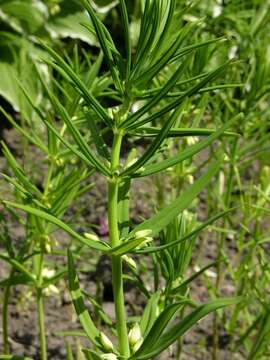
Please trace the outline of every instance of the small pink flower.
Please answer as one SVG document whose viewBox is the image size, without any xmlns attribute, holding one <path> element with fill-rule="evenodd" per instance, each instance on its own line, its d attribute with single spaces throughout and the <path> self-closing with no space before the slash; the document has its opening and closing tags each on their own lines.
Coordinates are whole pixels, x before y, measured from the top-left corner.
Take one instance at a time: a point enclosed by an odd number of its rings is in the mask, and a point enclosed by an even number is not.
<svg viewBox="0 0 270 360">
<path fill-rule="evenodd" d="M 100 224 L 99 229 L 99 235 L 103 236 L 107 236 L 109 234 L 108 221 L 106 217 L 102 217 L 104 218 L 100 218 L 99 223 Z"/>
</svg>

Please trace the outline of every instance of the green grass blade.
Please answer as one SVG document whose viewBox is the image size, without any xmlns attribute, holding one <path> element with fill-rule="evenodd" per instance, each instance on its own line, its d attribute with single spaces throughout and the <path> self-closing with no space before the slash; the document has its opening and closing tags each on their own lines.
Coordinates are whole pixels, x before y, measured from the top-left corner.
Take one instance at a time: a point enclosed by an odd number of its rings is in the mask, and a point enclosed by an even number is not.
<svg viewBox="0 0 270 360">
<path fill-rule="evenodd" d="M 126 78 L 128 79 L 130 73 L 131 65 L 131 42 L 129 26 L 129 22 L 127 8 L 125 0 L 120 0 L 119 2 L 121 13 L 122 21 L 124 29 L 124 36 L 126 52 Z"/>
<path fill-rule="evenodd" d="M 0 355 L 0 360 L 34 360 L 31 358 L 22 356 L 12 355 Z"/>
<path fill-rule="evenodd" d="M 129 121 L 129 117 L 125 122 L 121 123 L 123 128 L 131 129 L 136 128 L 163 116 L 172 110 L 178 107 L 185 99 L 190 97 L 199 92 L 199 90 L 205 86 L 206 84 L 215 79 L 223 73 L 227 67 L 232 61 L 228 61 L 228 62 L 220 66 L 214 70 L 208 73 L 201 81 L 194 85 L 189 89 L 185 92 L 176 100 L 164 107 L 159 111 L 155 112 L 147 118 L 134 123 Z"/>
<path fill-rule="evenodd" d="M 137 238 L 130 240 L 122 243 L 122 244 L 112 248 L 109 250 L 109 254 L 116 256 L 121 256 L 123 255 L 131 252 L 136 248 L 141 245 L 144 241 L 144 239 L 143 238 L 139 239 L 135 239 Z"/>
<path fill-rule="evenodd" d="M 141 253 L 145 253 L 149 254 L 157 252 L 168 249 L 175 246 L 180 244 L 185 241 L 197 235 L 208 226 L 212 224 L 214 222 L 223 217 L 224 217 L 235 209 L 236 208 L 232 208 L 215 215 L 202 224 L 197 227 L 192 231 L 186 235 L 177 240 L 171 242 L 167 244 L 156 247 L 151 247 L 151 246 L 144 249 L 138 250 L 135 252 L 139 254 Z"/>
<path fill-rule="evenodd" d="M 214 300 L 200 306 L 186 316 L 175 325 L 163 334 L 157 342 L 150 348 L 145 349 L 142 347 L 130 358 L 133 360 L 141 360 L 150 359 L 156 356 L 166 349 L 184 334 L 201 319 L 210 313 L 215 311 L 221 308 L 239 303 L 243 299 L 238 297 L 239 298 L 231 298 Z"/>
<path fill-rule="evenodd" d="M 8 263 L 15 269 L 26 276 L 30 282 L 31 282 L 36 285 L 37 285 L 37 281 L 35 277 L 33 276 L 31 272 L 27 270 L 24 265 L 19 262 L 15 259 L 11 259 L 11 258 L 2 254 L 0 254 L 0 259 Z"/>
<path fill-rule="evenodd" d="M 46 84 L 43 82 L 44 88 L 51 101 L 51 102 L 54 107 L 56 112 L 65 123 L 69 131 L 82 154 L 86 157 L 93 167 L 100 171 L 103 175 L 107 176 L 111 175 L 109 169 L 98 159 L 96 155 L 92 154 L 92 153 L 88 145 L 70 117 L 69 116 L 66 110 L 59 101 L 48 88 Z"/>
<path fill-rule="evenodd" d="M 42 150 L 44 153 L 48 154 L 48 149 L 47 147 L 40 138 L 41 137 L 35 136 L 35 133 L 29 134 L 28 128 L 27 131 L 22 128 L 12 117 L 12 116 L 8 114 L 2 106 L 0 106 L 0 111 L 6 118 L 17 131 L 25 138 L 31 143 L 33 144 Z"/>
<path fill-rule="evenodd" d="M 133 177 L 141 177 L 148 176 L 153 174 L 158 173 L 183 161 L 190 158 L 195 155 L 202 150 L 213 143 L 217 139 L 230 127 L 237 121 L 243 119 L 243 115 L 244 114 L 240 113 L 228 122 L 218 130 L 204 140 L 196 144 L 191 146 L 178 155 L 176 155 L 173 157 L 162 161 L 156 164 L 152 164 L 147 166 L 141 171 L 133 175 Z"/>
<path fill-rule="evenodd" d="M 16 203 L 8 201 L 4 201 L 2 202 L 8 206 L 16 208 L 21 210 L 27 213 L 34 215 L 43 219 L 55 225 L 66 232 L 80 242 L 90 248 L 106 252 L 108 251 L 108 247 L 109 246 L 104 243 L 98 241 L 94 241 L 87 239 L 80 235 L 76 232 L 70 227 L 62 221 L 51 214 L 39 209 L 37 209 L 27 205 L 23 205 Z"/>
<path fill-rule="evenodd" d="M 88 89 L 84 83 L 71 67 L 71 66 L 66 63 L 59 54 L 58 54 L 52 49 L 44 43 L 41 43 L 41 46 L 49 53 L 56 63 L 44 59 L 44 62 L 46 62 L 58 71 L 59 71 L 75 85 L 78 91 L 79 91 L 86 102 L 91 107 L 98 117 L 102 119 L 106 124 L 107 126 L 112 127 L 113 123 L 107 112 L 101 105 L 94 97 Z"/>
<path fill-rule="evenodd" d="M 131 124 L 136 123 L 137 120 L 141 118 L 164 98 L 169 91 L 173 88 L 182 74 L 182 73 L 187 66 L 189 62 L 189 61 L 188 57 L 186 60 L 182 62 L 182 63 L 172 75 L 168 81 L 150 101 L 135 113 L 122 123 L 122 125 L 124 128 L 129 126 Z"/>
<path fill-rule="evenodd" d="M 72 254 L 70 250 L 68 250 L 68 275 L 69 287 L 74 307 L 79 319 L 82 326 L 85 332 L 89 339 L 94 345 L 98 346 L 99 344 L 98 338 L 100 333 L 94 324 L 84 303 L 82 293 L 80 289 L 79 281 L 78 276 L 75 269 L 74 262 Z"/>
<path fill-rule="evenodd" d="M 184 299 L 184 300 L 168 306 L 165 308 L 157 318 L 153 324 L 149 332 L 145 338 L 138 352 L 140 354 L 148 351 L 148 349 L 152 349 L 155 345 L 166 328 L 169 323 L 176 313 L 176 312 L 180 310 L 185 305 L 190 304 L 194 305 L 192 301 L 188 299 Z"/>
<path fill-rule="evenodd" d="M 210 181 L 212 177 L 216 175 L 220 167 L 219 163 L 215 163 L 209 168 L 207 172 L 203 175 L 192 185 L 182 194 L 169 205 L 165 207 L 151 218 L 145 221 L 136 227 L 129 233 L 128 238 L 129 240 L 124 242 L 120 245 L 116 247 L 109 250 L 109 253 L 116 255 L 123 255 L 127 253 L 131 252 L 142 243 L 145 239 L 138 239 L 134 238 L 137 231 L 144 230 L 152 230 L 152 234 L 155 235 L 159 233 L 163 229 L 176 217 L 184 210 L 188 207 L 188 206 L 193 200 Z M 152 249 L 152 251 L 155 252 L 156 248 Z M 147 249 L 144 250 L 147 252 Z M 182 240 L 178 241 L 181 242 Z"/>
<path fill-rule="evenodd" d="M 151 159 L 153 155 L 155 155 L 157 151 L 160 147 L 165 139 L 166 139 L 171 127 L 172 127 L 177 120 L 178 116 L 179 118 L 180 111 L 182 111 L 182 107 L 179 107 L 179 108 L 175 110 L 168 120 L 161 129 L 154 140 L 149 147 L 141 157 L 132 165 L 125 170 L 123 172 L 121 175 L 124 176 L 128 175 L 133 174 L 138 170 L 146 163 Z"/>
<path fill-rule="evenodd" d="M 145 221 L 136 227 L 129 235 L 129 237 L 134 236 L 136 232 L 142 230 L 151 229 L 153 236 L 157 234 L 163 229 L 177 216 L 185 209 L 186 209 L 193 200 L 218 172 L 221 164 L 217 162 L 210 166 L 207 172 L 204 174 L 197 180 L 182 194 L 178 197 L 169 205 L 164 208 L 152 217 L 152 218 Z"/>
<path fill-rule="evenodd" d="M 116 87 L 120 92 L 121 93 L 123 92 L 122 85 L 119 76 L 118 70 L 116 66 L 115 67 L 115 62 L 111 51 L 107 44 L 107 31 L 104 30 L 104 26 L 99 19 L 96 14 L 88 0 L 82 0 L 83 3 L 91 19 L 102 50 L 103 52 L 109 68 Z"/>
<path fill-rule="evenodd" d="M 91 115 L 90 112 L 85 112 L 85 116 L 87 121 L 87 125 L 89 126 L 92 136 L 93 141 L 100 156 L 101 156 L 107 160 L 109 161 L 110 159 L 110 154 L 107 146 L 103 138 L 102 134 L 99 130 L 97 126 L 96 121 L 93 119 L 91 119 Z"/>
<path fill-rule="evenodd" d="M 9 165 L 14 173 L 14 174 L 18 180 L 27 190 L 27 191 L 32 193 L 39 197 L 42 197 L 42 193 L 40 191 L 28 178 L 25 174 L 23 170 L 10 151 L 4 142 L 1 142 L 3 152 L 6 158 Z"/>
<path fill-rule="evenodd" d="M 208 136 L 217 132 L 219 130 L 217 129 L 195 128 L 171 128 L 167 135 L 167 138 L 181 137 L 198 136 Z M 155 127 L 142 127 L 135 131 L 129 132 L 127 133 L 134 136 L 143 137 L 153 137 L 157 135 L 161 130 L 161 128 Z M 239 134 L 234 132 L 226 131 L 224 131 L 222 135 L 227 137 L 230 136 L 239 136 Z"/>
<path fill-rule="evenodd" d="M 150 329 L 151 329 L 153 324 L 157 317 L 157 308 L 161 293 L 160 291 L 156 291 L 151 297 L 148 301 L 140 321 L 140 327 L 141 333 L 143 338 L 148 334 Z"/>
</svg>

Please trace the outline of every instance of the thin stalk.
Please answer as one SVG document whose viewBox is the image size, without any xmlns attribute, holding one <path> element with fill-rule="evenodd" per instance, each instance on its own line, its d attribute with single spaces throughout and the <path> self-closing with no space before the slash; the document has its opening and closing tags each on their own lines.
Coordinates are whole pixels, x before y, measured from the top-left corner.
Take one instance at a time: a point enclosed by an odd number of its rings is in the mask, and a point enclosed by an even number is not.
<svg viewBox="0 0 270 360">
<path fill-rule="evenodd" d="M 2 312 L 3 310 L 2 320 L 3 340 L 3 346 L 4 354 L 6 354 L 8 355 L 10 350 L 9 346 L 8 335 L 8 309 L 10 294 L 10 290 L 11 286 L 9 285 L 8 284 L 5 288 L 3 296 L 3 307 Z"/>
<path fill-rule="evenodd" d="M 44 310 L 43 297 L 42 290 L 43 289 L 39 288 L 37 290 L 37 298 L 38 318 L 39 333 L 40 345 L 40 352 L 41 360 L 47 360 L 47 353 L 46 336 L 44 320 Z"/>
<path fill-rule="evenodd" d="M 44 256 L 43 254 L 37 256 L 38 278 L 37 296 L 37 300 L 38 322 L 39 334 L 40 348 L 40 352 L 41 360 L 47 360 L 47 347 L 46 334 L 44 316 L 44 310 L 43 291 L 42 287 L 43 279 L 42 272 L 43 268 L 43 264 Z"/>
<path fill-rule="evenodd" d="M 217 268 L 216 272 L 217 272 L 216 284 L 215 285 L 216 297 L 219 294 L 222 284 L 224 274 L 223 273 L 223 266 L 222 259 L 224 255 L 225 249 L 224 250 L 225 244 L 225 240 L 226 236 L 225 233 L 221 233 L 219 237 L 218 245 Z M 235 139 L 232 145 L 231 165 L 229 171 L 228 177 L 229 181 L 227 186 L 224 203 L 227 210 L 230 207 L 234 173 L 235 175 L 235 165 L 237 150 L 237 143 L 238 139 Z M 217 312 L 214 312 L 213 323 L 213 343 L 212 360 L 219 360 L 219 321 Z M 226 215 L 223 220 L 222 228 L 226 230 L 228 219 Z"/>
<path fill-rule="evenodd" d="M 128 336 L 127 332 L 125 308 L 124 300 L 123 283 L 122 260 L 120 256 L 112 256 L 112 276 L 114 300 L 115 307 L 116 321 L 120 355 L 127 357 L 130 355 Z M 118 220 L 118 198 L 119 180 L 116 174 L 115 176 L 108 180 L 108 213 L 109 235 L 111 246 L 114 247 L 122 243 L 119 237 Z M 122 140 L 122 134 L 117 132 L 114 136 L 111 158 L 111 171 L 116 173 L 119 167 L 119 163 Z"/>
</svg>

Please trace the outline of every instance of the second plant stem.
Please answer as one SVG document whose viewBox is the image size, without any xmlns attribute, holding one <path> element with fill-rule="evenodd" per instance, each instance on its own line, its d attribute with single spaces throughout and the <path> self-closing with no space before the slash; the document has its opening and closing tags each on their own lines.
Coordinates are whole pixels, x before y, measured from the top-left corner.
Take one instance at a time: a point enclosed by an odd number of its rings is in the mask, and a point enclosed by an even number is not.
<svg viewBox="0 0 270 360">
<path fill-rule="evenodd" d="M 118 223 L 118 200 L 119 178 L 117 174 L 120 159 L 120 155 L 122 140 L 122 134 L 117 131 L 114 135 L 111 158 L 111 164 L 112 178 L 108 179 L 108 218 L 110 242 L 112 247 L 118 246 L 121 242 L 119 234 Z M 114 300 L 115 307 L 116 323 L 118 337 L 120 356 L 128 357 L 130 353 L 126 321 L 125 307 L 123 285 L 122 261 L 121 256 L 112 256 L 112 277 Z"/>
</svg>

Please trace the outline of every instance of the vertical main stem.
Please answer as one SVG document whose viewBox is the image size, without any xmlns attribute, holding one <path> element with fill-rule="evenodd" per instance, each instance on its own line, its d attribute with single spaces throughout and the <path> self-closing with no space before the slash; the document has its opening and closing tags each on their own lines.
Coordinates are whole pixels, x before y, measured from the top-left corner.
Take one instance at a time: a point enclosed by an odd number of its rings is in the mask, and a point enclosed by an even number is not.
<svg viewBox="0 0 270 360">
<path fill-rule="evenodd" d="M 41 359 L 43 360 L 47 360 L 47 355 L 46 336 L 44 318 L 44 309 L 43 298 L 42 289 L 38 288 L 40 289 L 37 289 L 37 298 L 38 318 L 39 331 L 40 345 L 40 351 Z"/>
<path fill-rule="evenodd" d="M 5 288 L 3 298 L 3 311 L 2 320 L 3 340 L 3 344 L 4 354 L 8 355 L 10 350 L 9 348 L 8 331 L 8 308 L 10 293 L 10 287 L 8 284 Z"/>
<path fill-rule="evenodd" d="M 44 301 L 42 285 L 43 281 L 43 277 L 42 273 L 44 260 L 44 254 L 38 254 L 34 259 L 34 266 L 37 276 L 38 283 L 36 289 L 37 295 L 36 295 L 38 318 L 39 342 L 40 340 L 40 356 L 41 360 L 47 360 L 47 349 L 46 332 L 45 328 L 44 311 Z"/>
<path fill-rule="evenodd" d="M 116 319 L 116 324 L 118 336 L 120 354 L 127 357 L 130 355 L 126 321 L 123 285 L 122 262 L 121 256 L 112 256 L 112 276 L 114 299 Z M 119 180 L 117 175 L 108 180 L 108 214 L 109 232 L 110 242 L 112 247 L 119 245 L 121 241 L 119 237 L 118 220 L 118 196 Z M 119 165 L 120 153 L 122 141 L 122 133 L 115 133 L 112 150 L 111 165 L 112 173 L 117 172 Z"/>
</svg>

